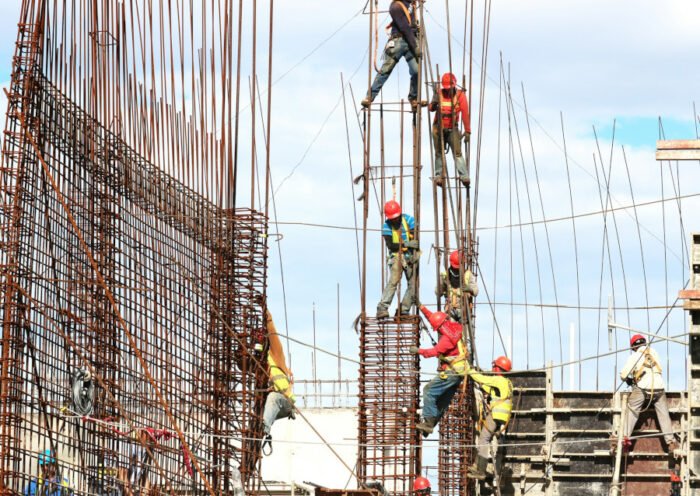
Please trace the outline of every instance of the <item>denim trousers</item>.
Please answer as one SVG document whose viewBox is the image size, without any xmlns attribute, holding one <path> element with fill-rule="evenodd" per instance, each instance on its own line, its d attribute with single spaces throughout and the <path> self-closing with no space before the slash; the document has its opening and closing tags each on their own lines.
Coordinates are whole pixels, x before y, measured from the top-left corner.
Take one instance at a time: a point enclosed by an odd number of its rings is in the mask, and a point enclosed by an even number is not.
<svg viewBox="0 0 700 496">
<path fill-rule="evenodd" d="M 462 382 L 464 377 L 448 369 L 445 379 L 439 376 L 435 376 L 424 388 L 423 395 L 423 418 L 434 418 L 439 419 L 447 409 L 452 399 Z"/>
<path fill-rule="evenodd" d="M 408 95 L 408 100 L 413 100 L 417 99 L 417 86 L 419 67 L 418 63 L 410 49 L 408 44 L 402 37 L 390 39 L 384 49 L 384 61 L 372 84 L 369 97 L 372 102 L 374 100 L 400 59 L 404 57 L 408 65 L 410 76 L 410 87 Z"/>
<path fill-rule="evenodd" d="M 281 393 L 273 391 L 268 394 L 265 404 L 263 417 L 264 427 L 264 433 L 267 435 L 271 433 L 272 426 L 276 420 L 290 417 L 293 412 L 293 406 L 290 400 Z"/>
</svg>

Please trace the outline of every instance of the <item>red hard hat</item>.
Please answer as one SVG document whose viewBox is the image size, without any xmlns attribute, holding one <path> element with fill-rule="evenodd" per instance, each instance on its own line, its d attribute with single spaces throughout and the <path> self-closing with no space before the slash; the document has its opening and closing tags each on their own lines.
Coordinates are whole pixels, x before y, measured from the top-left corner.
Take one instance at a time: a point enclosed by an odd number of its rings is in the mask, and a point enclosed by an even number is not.
<svg viewBox="0 0 700 496">
<path fill-rule="evenodd" d="M 461 257 L 459 251 L 455 250 L 450 254 L 449 258 L 450 266 L 455 269 L 459 268 L 460 264 L 460 259 Z"/>
<path fill-rule="evenodd" d="M 447 314 L 443 312 L 437 311 L 432 313 L 428 319 L 433 328 L 436 330 L 447 320 Z"/>
<path fill-rule="evenodd" d="M 456 86 L 457 80 L 455 76 L 451 73 L 446 73 L 442 76 L 441 83 L 443 89 L 448 89 L 452 88 Z"/>
<path fill-rule="evenodd" d="M 506 372 L 507 372 L 511 371 L 512 367 L 512 363 L 510 359 L 505 356 L 499 356 L 499 357 L 495 359 L 492 363 L 492 367 L 497 367 Z"/>
<path fill-rule="evenodd" d="M 413 484 L 413 489 L 414 491 L 418 491 L 426 489 L 430 489 L 430 483 L 428 479 L 424 477 L 420 476 L 415 479 L 415 480 Z"/>
<path fill-rule="evenodd" d="M 645 344 L 646 342 L 646 338 L 640 334 L 635 334 L 630 340 L 630 346 L 633 347 L 637 345 Z"/>
<path fill-rule="evenodd" d="M 397 218 L 401 215 L 401 207 L 399 203 L 393 200 L 389 200 L 391 201 L 386 202 L 384 206 L 384 210 L 385 216 L 389 220 Z"/>
</svg>

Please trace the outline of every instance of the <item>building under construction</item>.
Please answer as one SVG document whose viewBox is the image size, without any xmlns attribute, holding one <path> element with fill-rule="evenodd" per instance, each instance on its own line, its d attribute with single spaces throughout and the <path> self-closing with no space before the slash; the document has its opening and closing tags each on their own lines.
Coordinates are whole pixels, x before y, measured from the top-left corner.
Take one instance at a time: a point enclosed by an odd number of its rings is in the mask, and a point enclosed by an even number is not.
<svg viewBox="0 0 700 496">
<path fill-rule="evenodd" d="M 0 314 L 3 334 L 0 385 L 0 493 L 25 495 L 49 457 L 56 462 L 71 494 L 413 494 L 413 480 L 425 474 L 439 495 L 694 495 L 700 485 L 699 427 L 700 409 L 700 234 L 686 236 L 679 297 L 661 307 L 629 305 L 625 280 L 625 304 L 600 300 L 594 310 L 606 320 L 611 352 L 581 357 L 582 305 L 576 258 L 578 355 L 563 356 L 564 304 L 559 304 L 548 224 L 539 190 L 543 221 L 521 216 L 517 176 L 505 196 L 517 199 L 517 218 L 511 218 L 510 287 L 511 337 L 506 339 L 498 326 L 497 271 L 480 264 L 480 253 L 501 246 L 481 241 L 477 220 L 482 151 L 485 73 L 475 71 L 476 31 L 488 39 L 490 3 L 462 2 L 465 43 L 450 56 L 449 68 L 433 64 L 431 20 L 422 1 L 411 2 L 420 46 L 417 101 L 378 99 L 362 109 L 342 92 L 349 156 L 361 157 L 361 170 L 354 171 L 359 301 L 343 302 L 355 319 L 357 353 L 337 349 L 338 378 L 317 377 L 314 333 L 312 380 L 296 379 L 298 419 L 275 427 L 274 454 L 263 463 L 263 413 L 270 375 L 267 361 L 268 257 L 274 201 L 270 166 L 275 0 L 191 2 L 23 0 L 13 56 L 0 170 Z M 380 238 L 381 207 L 392 199 L 413 215 L 423 258 L 411 277 L 423 304 L 441 311 L 446 303 L 431 287 L 440 285 L 451 251 L 461 253 L 460 282 L 467 270 L 480 278 L 481 296 L 460 295 L 459 307 L 470 364 L 487 368 L 491 358 L 477 355 L 486 341 L 513 357 L 515 292 L 513 229 L 519 230 L 523 276 L 527 280 L 523 230 L 532 228 L 540 301 L 522 304 L 540 311 L 541 335 L 525 309 L 526 355 L 513 372 L 513 415 L 506 433 L 493 445 L 491 475 L 481 483 L 466 476 L 476 454 L 479 399 L 470 380 L 463 383 L 431 438 L 420 436 L 422 382 L 434 376 L 430 363 L 409 350 L 420 345 L 427 327 L 416 309 L 388 318 L 375 318 L 372 298 L 388 281 Z M 612 446 L 624 437 L 628 394 L 621 389 L 581 383 L 580 364 L 619 352 L 616 332 L 633 332 L 615 317 L 633 311 L 645 313 L 649 341 L 683 347 L 683 361 L 668 372 L 683 370 L 685 389 L 667 392 L 678 450 L 667 454 L 653 407 L 642 413 L 630 452 Z M 455 178 L 455 154 L 429 137 L 443 130 L 426 105 L 439 85 L 441 72 L 461 73 L 458 84 L 469 95 L 474 138 L 463 143 L 470 183 Z M 625 262 L 610 255 L 619 228 L 610 194 L 612 159 L 606 165 L 599 151 L 601 209 L 605 223 L 600 290 Z M 522 117 L 503 70 L 501 79 L 512 171 L 527 174 L 517 120 Z M 359 14 L 369 25 L 368 87 L 379 68 L 379 25 L 386 6 L 370 0 Z M 681 190 L 669 161 L 700 160 L 699 141 L 659 141 L 657 159 Z M 546 236 L 555 302 L 545 315 L 537 241 Z M 543 329 L 557 321 L 559 362 L 530 363 L 529 346 L 556 348 Z M 690 319 L 685 333 L 660 333 L 671 312 Z M 565 390 L 564 367 L 579 368 L 578 383 Z M 342 380 L 340 359 L 353 363 L 357 377 Z M 348 122 L 355 120 L 361 146 L 352 147 Z M 442 162 L 441 188 L 433 176 L 436 160 Z M 285 345 L 308 343 L 287 334 Z M 569 220 L 576 236 L 574 201 Z M 488 44 L 483 42 L 480 56 L 485 64 Z"/>
</svg>

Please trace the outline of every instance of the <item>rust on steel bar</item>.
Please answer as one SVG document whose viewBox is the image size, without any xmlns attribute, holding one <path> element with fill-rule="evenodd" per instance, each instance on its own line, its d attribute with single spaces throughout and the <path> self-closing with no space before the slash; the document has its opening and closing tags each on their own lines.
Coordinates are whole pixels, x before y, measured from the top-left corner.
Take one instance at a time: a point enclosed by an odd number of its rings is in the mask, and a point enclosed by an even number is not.
<svg viewBox="0 0 700 496">
<path fill-rule="evenodd" d="M 172 7 L 166 2 L 119 2 L 23 0 L 13 62 L 0 170 L 0 313 L 3 325 L 0 385 L 0 494 L 21 494 L 38 474 L 39 454 L 49 449 L 76 494 L 98 494 L 114 490 L 154 494 L 260 492 L 260 439 L 266 374 L 251 351 L 256 334 L 265 329 L 264 306 L 267 272 L 267 215 L 252 210 L 255 161 L 238 144 L 238 90 L 233 97 L 231 81 L 245 70 L 240 53 L 257 53 L 257 35 L 243 36 L 240 26 L 257 12 L 244 12 L 239 2 L 237 34 L 233 25 L 236 1 L 224 0 Z M 237 168 L 237 160 L 250 160 L 253 168 Z M 258 139 L 252 126 L 251 151 Z M 216 12 L 226 12 L 224 22 L 219 22 Z M 270 91 L 268 78 L 268 145 Z M 269 36 L 273 29 L 271 0 Z"/>
</svg>

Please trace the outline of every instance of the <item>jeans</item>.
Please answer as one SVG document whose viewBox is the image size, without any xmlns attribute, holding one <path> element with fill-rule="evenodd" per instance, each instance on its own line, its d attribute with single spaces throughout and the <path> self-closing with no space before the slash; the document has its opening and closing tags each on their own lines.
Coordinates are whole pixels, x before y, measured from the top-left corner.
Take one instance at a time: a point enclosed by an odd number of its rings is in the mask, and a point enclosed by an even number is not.
<svg viewBox="0 0 700 496">
<path fill-rule="evenodd" d="M 444 379 L 439 376 L 434 377 L 424 388 L 423 393 L 423 418 L 435 418 L 439 420 L 449 406 L 452 399 L 463 380 L 464 376 L 457 374 L 449 369 Z"/>
<path fill-rule="evenodd" d="M 409 100 L 417 100 L 417 84 L 419 68 L 418 62 L 411 51 L 407 42 L 402 37 L 390 39 L 384 49 L 384 61 L 372 84 L 368 97 L 372 101 L 374 100 L 400 59 L 404 57 L 409 67 L 410 79 L 410 87 L 408 95 Z"/>
<path fill-rule="evenodd" d="M 442 139 L 440 139 L 440 130 L 438 124 L 434 124 L 432 128 L 432 132 L 435 154 L 435 169 L 434 174 L 436 178 L 442 176 L 443 162 L 443 152 L 446 143 L 448 148 L 452 150 L 455 158 L 457 172 L 460 178 L 464 178 L 468 177 L 465 159 L 462 154 L 462 136 L 458 128 L 442 129 Z"/>
<path fill-rule="evenodd" d="M 491 442 L 495 432 L 499 431 L 504 422 L 501 420 L 494 420 L 491 413 L 484 419 L 484 423 L 480 427 L 478 438 L 478 455 L 484 458 L 489 458 L 489 450 Z"/>
<path fill-rule="evenodd" d="M 272 426 L 276 420 L 284 418 L 293 418 L 293 413 L 294 409 L 290 400 L 281 393 L 273 391 L 268 394 L 265 404 L 263 417 L 264 427 L 264 433 L 269 436 Z"/>
<path fill-rule="evenodd" d="M 389 271 L 389 278 L 383 292 L 379 303 L 377 306 L 377 311 L 386 311 L 390 306 L 395 294 L 400 281 L 402 272 L 406 275 L 407 283 L 407 288 L 401 303 L 401 314 L 409 314 L 412 306 L 415 302 L 415 285 L 414 272 L 417 262 L 416 255 L 412 254 L 404 254 L 400 263 L 397 256 L 391 256 L 388 261 Z"/>
<path fill-rule="evenodd" d="M 654 391 L 653 397 L 647 392 L 636 386 L 634 386 L 628 400 L 628 406 L 625 430 L 625 436 L 629 437 L 633 432 L 640 413 L 644 406 L 653 404 L 655 408 L 659 425 L 667 444 L 674 440 L 673 427 L 669 414 L 667 400 L 665 395 L 665 391 L 661 390 Z"/>
</svg>

